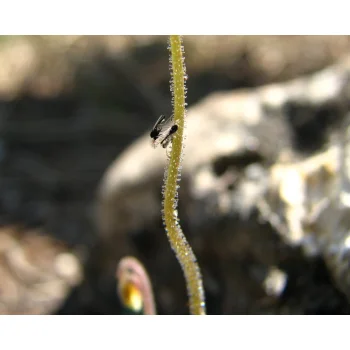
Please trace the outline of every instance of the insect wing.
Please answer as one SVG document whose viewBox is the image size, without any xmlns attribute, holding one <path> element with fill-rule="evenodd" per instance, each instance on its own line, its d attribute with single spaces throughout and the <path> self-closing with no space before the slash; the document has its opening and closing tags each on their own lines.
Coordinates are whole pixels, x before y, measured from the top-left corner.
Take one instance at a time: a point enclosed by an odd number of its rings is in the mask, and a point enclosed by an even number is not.
<svg viewBox="0 0 350 350">
<path fill-rule="evenodd" d="M 161 115 L 156 122 L 151 131 L 150 136 L 152 139 L 156 140 L 158 137 L 162 129 L 165 122 L 165 116 L 163 115 Z"/>
<path fill-rule="evenodd" d="M 167 119 L 164 115 L 161 115 L 156 122 L 151 131 L 150 136 L 152 140 L 152 145 L 155 149 L 160 143 L 165 149 L 171 141 L 172 139 L 173 134 L 177 131 L 178 127 L 176 124 L 170 125 L 173 119 L 172 116 Z"/>
</svg>

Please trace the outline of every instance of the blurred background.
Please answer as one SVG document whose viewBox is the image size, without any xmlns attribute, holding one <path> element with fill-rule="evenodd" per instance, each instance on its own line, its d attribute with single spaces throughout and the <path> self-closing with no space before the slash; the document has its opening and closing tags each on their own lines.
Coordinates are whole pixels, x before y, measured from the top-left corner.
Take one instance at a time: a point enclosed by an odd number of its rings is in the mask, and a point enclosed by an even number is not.
<svg viewBox="0 0 350 350">
<path fill-rule="evenodd" d="M 106 169 L 126 147 L 150 129 L 160 114 L 171 114 L 167 37 L 160 36 L 0 36 L 0 222 L 0 313 L 55 313 L 116 314 L 121 313 L 120 303 L 115 292 L 115 279 L 99 280 L 90 259 L 100 239 L 94 218 L 97 188 Z M 350 51 L 350 36 L 185 36 L 184 41 L 188 76 L 188 101 L 189 108 L 211 92 L 255 87 L 274 82 L 281 82 L 317 71 L 335 62 Z M 90 286 L 83 291 L 79 290 L 82 284 Z"/>
</svg>

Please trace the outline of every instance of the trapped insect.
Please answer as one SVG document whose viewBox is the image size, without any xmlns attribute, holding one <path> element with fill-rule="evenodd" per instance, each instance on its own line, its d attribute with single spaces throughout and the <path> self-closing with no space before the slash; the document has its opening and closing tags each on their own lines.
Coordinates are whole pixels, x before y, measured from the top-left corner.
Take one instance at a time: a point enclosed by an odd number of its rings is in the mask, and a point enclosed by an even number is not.
<svg viewBox="0 0 350 350">
<path fill-rule="evenodd" d="M 178 126 L 175 124 L 171 124 L 173 120 L 171 116 L 168 120 L 164 115 L 161 115 L 156 122 L 150 134 L 150 136 L 152 139 L 152 145 L 155 149 L 160 143 L 164 149 L 165 148 L 169 145 L 172 140 L 173 136 L 176 132 L 178 130 Z"/>
</svg>

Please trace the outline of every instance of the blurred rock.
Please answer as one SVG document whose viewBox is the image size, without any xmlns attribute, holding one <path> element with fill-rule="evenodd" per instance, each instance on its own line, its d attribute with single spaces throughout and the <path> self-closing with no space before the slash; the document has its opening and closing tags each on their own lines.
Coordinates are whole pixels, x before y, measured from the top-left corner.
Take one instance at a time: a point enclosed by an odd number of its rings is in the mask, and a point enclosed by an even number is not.
<svg viewBox="0 0 350 350">
<path fill-rule="evenodd" d="M 0 42 L 0 95 L 11 101 L 25 92 L 37 97 L 52 97 L 64 92 L 72 91 L 76 86 L 75 76 L 80 72 L 82 66 L 102 54 L 123 63 L 129 79 L 135 81 L 139 89 L 152 100 L 152 88 L 160 88 L 167 94 L 169 90 L 168 58 L 165 49 L 167 45 L 167 36 L 4 36 Z M 228 89 L 239 87 L 250 87 L 293 78 L 308 73 L 314 72 L 331 64 L 343 55 L 348 53 L 350 48 L 350 36 L 237 36 L 185 36 L 187 69 L 190 73 L 189 88 L 189 102 L 192 103 L 217 88 Z M 114 75 L 106 76 L 101 81 L 101 71 L 95 66 L 91 66 L 89 74 L 94 75 L 99 84 L 106 84 Z M 117 86 L 116 82 L 110 83 Z"/>
<path fill-rule="evenodd" d="M 0 232 L 0 314 L 49 314 L 59 309 L 73 288 L 81 282 L 83 277 L 83 272 L 80 259 L 63 244 L 38 231 L 29 231 L 14 227 L 1 227 Z"/>
<path fill-rule="evenodd" d="M 187 134 L 180 192 L 179 215 L 183 229 L 194 249 L 203 273 L 209 313 L 348 313 L 350 309 L 348 302 L 338 287 L 350 297 L 348 284 L 338 280 L 345 274 L 344 261 L 348 262 L 340 252 L 348 249 L 348 239 L 339 240 L 336 230 L 339 217 L 334 215 L 342 190 L 340 144 L 349 107 L 350 91 L 350 58 L 346 57 L 334 65 L 314 74 L 286 82 L 248 90 L 214 93 L 188 109 Z M 98 214 L 99 231 L 103 234 L 109 252 L 105 257 L 112 264 L 126 254 L 136 255 L 147 266 L 155 291 L 157 306 L 161 313 L 187 313 L 185 288 L 181 271 L 169 247 L 161 221 L 161 188 L 166 156 L 163 149 L 151 149 L 149 136 L 145 135 L 123 152 L 109 168 L 100 186 Z M 271 288 L 266 286 L 273 268 L 280 273 Z M 334 251 L 339 260 L 330 258 L 330 251 Z"/>
</svg>

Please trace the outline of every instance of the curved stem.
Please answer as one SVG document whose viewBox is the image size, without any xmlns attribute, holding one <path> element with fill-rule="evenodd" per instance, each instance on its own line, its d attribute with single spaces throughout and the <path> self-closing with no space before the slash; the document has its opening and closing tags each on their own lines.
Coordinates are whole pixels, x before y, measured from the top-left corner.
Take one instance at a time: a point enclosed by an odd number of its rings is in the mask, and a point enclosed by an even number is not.
<svg viewBox="0 0 350 350">
<path fill-rule="evenodd" d="M 174 136 L 172 142 L 172 146 L 165 174 L 163 193 L 164 193 L 163 210 L 163 219 L 169 241 L 183 270 L 186 282 L 189 300 L 191 314 L 205 314 L 205 300 L 202 279 L 199 267 L 195 256 L 181 229 L 177 215 L 178 185 L 180 177 L 180 169 L 183 153 L 183 147 L 186 109 L 185 98 L 186 89 L 185 86 L 186 75 L 183 55 L 184 51 L 181 37 L 176 35 L 172 35 L 169 40 L 170 44 L 170 53 L 171 73 L 172 77 L 171 84 L 171 88 L 173 100 L 174 118 L 174 123 L 178 125 L 178 129 Z"/>
<path fill-rule="evenodd" d="M 116 275 L 118 282 L 118 292 L 121 300 L 125 306 L 134 311 L 139 312 L 142 308 L 145 315 L 155 315 L 156 311 L 151 282 L 145 269 L 141 263 L 135 257 L 128 256 L 121 259 L 118 265 Z"/>
</svg>

